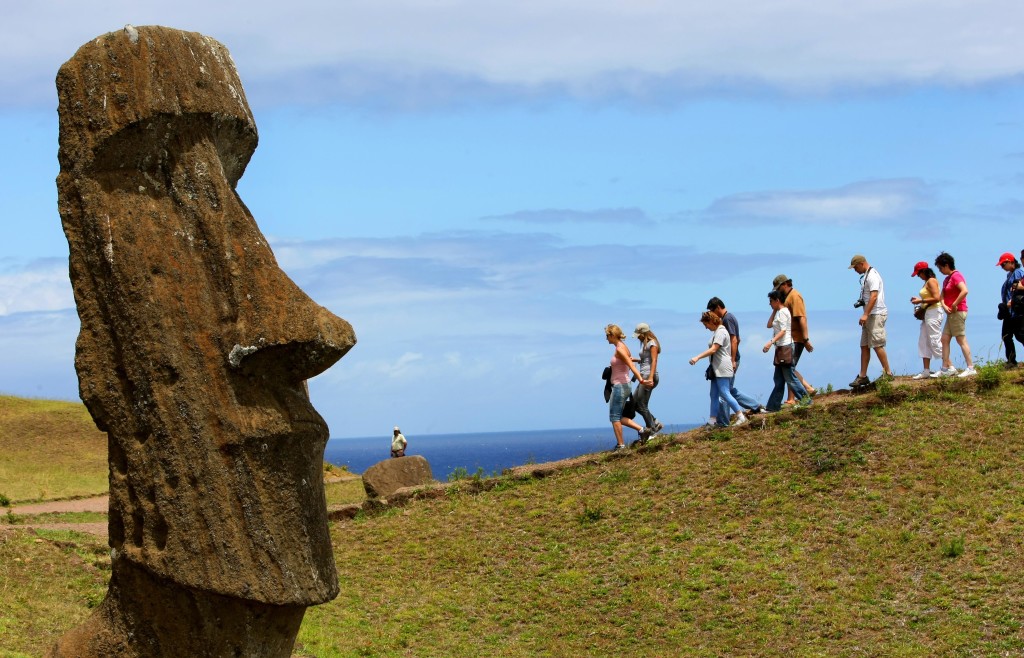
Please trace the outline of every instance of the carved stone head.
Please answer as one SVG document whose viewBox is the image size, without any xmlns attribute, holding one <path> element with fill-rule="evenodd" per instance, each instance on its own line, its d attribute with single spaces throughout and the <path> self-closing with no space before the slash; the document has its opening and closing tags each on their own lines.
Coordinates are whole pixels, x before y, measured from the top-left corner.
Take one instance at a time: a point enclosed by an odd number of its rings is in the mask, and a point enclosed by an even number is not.
<svg viewBox="0 0 1024 658">
<path fill-rule="evenodd" d="M 60 129 L 59 207 L 70 250 L 70 272 L 81 325 L 76 354 L 81 396 L 99 428 L 109 433 L 110 498 L 110 543 L 116 560 L 127 560 L 160 577 L 190 588 L 278 605 L 311 605 L 332 599 L 339 591 L 327 525 L 321 466 L 328 428 L 310 403 L 304 382 L 332 365 L 356 343 L 351 326 L 311 300 L 285 275 L 235 187 L 258 143 L 255 123 L 229 53 L 220 43 L 199 34 L 158 27 L 126 28 L 86 43 L 58 73 Z"/>
</svg>

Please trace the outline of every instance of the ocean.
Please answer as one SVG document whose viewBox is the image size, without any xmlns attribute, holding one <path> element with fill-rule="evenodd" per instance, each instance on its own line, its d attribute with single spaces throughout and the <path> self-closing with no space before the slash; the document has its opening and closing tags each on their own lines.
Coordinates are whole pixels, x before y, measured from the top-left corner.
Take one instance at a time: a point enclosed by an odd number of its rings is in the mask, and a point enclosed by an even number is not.
<svg viewBox="0 0 1024 658">
<path fill-rule="evenodd" d="M 421 455 L 428 461 L 435 479 L 444 481 L 459 468 L 472 475 L 482 468 L 485 475 L 500 474 L 504 469 L 525 464 L 548 462 L 611 449 L 615 443 L 613 431 L 610 425 L 596 428 L 426 435 L 404 434 L 408 440 L 407 455 Z M 325 461 L 338 466 L 346 466 L 351 472 L 360 473 L 380 461 L 390 458 L 390 436 L 329 439 L 325 452 Z M 674 433 L 692 429 L 693 425 L 671 425 L 664 428 L 663 433 Z M 636 431 L 626 429 L 624 435 L 627 443 L 636 439 Z"/>
</svg>

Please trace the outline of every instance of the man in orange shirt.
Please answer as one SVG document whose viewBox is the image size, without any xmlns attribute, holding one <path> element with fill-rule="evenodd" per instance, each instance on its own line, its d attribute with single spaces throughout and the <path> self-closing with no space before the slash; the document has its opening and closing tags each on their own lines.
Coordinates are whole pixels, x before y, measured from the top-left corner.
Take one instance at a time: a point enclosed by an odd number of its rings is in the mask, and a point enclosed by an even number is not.
<svg viewBox="0 0 1024 658">
<path fill-rule="evenodd" d="M 803 351 L 813 352 L 813 347 L 809 340 L 805 303 L 801 294 L 793 288 L 792 280 L 783 273 L 774 278 L 772 287 L 785 295 L 784 305 L 790 310 L 792 317 L 792 337 L 794 342 L 793 371 L 808 393 L 813 395 L 816 391 L 795 368 Z M 793 391 L 789 389 L 786 404 L 795 404 L 796 400 Z"/>
</svg>

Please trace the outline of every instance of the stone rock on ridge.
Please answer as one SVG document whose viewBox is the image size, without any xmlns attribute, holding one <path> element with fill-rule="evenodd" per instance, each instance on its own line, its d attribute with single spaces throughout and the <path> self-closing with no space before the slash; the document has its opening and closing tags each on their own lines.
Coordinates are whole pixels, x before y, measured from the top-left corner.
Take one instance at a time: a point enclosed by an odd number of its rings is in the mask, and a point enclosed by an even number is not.
<svg viewBox="0 0 1024 658">
<path fill-rule="evenodd" d="M 429 484 L 434 482 L 429 462 L 423 457 L 418 455 L 409 456 L 387 459 L 372 466 L 365 471 L 362 477 L 365 491 L 370 498 L 387 497 L 398 490 L 407 487 Z"/>
</svg>

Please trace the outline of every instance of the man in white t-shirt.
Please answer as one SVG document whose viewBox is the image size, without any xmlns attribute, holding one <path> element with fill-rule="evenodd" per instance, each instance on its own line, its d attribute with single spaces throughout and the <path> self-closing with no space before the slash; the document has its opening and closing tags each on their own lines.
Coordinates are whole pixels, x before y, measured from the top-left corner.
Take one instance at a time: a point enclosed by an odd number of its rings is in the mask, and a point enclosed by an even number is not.
<svg viewBox="0 0 1024 658">
<path fill-rule="evenodd" d="M 854 269 L 861 277 L 861 292 L 856 306 L 864 308 L 859 323 L 862 328 L 860 345 L 861 349 L 860 371 L 858 376 L 850 383 L 851 387 L 862 386 L 870 383 L 867 374 L 871 349 L 875 351 L 883 370 L 883 377 L 893 377 L 885 351 L 886 339 L 885 325 L 887 317 L 887 308 L 885 304 L 884 283 L 876 269 L 870 266 L 863 255 L 855 255 L 851 260 L 849 269 Z"/>
</svg>

